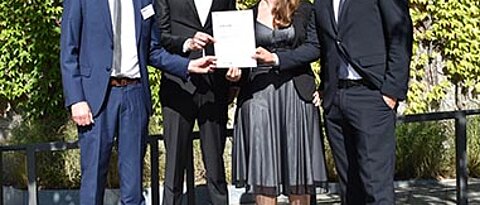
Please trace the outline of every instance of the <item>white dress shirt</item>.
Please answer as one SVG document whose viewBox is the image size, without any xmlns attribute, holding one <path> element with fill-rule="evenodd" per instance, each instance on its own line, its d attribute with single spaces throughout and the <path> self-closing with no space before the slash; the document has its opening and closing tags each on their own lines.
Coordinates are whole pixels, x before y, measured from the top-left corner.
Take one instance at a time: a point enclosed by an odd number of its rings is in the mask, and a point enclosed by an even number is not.
<svg viewBox="0 0 480 205">
<path fill-rule="evenodd" d="M 358 80 L 362 78 L 349 63 L 348 66 L 348 73 L 346 77 L 346 79 L 354 80 Z M 333 0 L 333 9 L 335 16 L 335 20 L 338 24 L 339 14 L 339 8 L 340 0 Z"/>
<path fill-rule="evenodd" d="M 115 13 L 115 5 L 117 1 L 121 1 L 121 10 L 120 14 L 121 22 L 121 26 L 120 30 L 121 32 L 120 41 L 121 48 L 117 48 L 114 46 L 114 52 L 112 70 L 111 76 L 119 77 L 136 78 L 140 78 L 140 72 L 135 33 L 135 17 L 134 13 L 133 0 L 108 0 L 112 22 L 112 28 L 115 41 L 116 30 Z M 115 68 L 115 62 L 120 59 L 120 68 Z M 121 56 L 116 56 L 116 49 L 121 49 Z M 117 41 L 113 44 L 116 45 Z"/>
<path fill-rule="evenodd" d="M 213 0 L 194 0 L 195 6 L 197 10 L 198 16 L 202 25 L 203 26 L 204 26 L 208 17 L 212 3 Z"/>
</svg>

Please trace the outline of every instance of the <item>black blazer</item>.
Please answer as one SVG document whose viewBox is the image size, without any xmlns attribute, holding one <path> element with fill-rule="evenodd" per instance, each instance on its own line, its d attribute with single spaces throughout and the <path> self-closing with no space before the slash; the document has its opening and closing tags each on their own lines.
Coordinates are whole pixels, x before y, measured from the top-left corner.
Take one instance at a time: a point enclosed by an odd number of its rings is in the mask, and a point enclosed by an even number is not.
<svg viewBox="0 0 480 205">
<path fill-rule="evenodd" d="M 276 48 L 272 52 L 276 53 L 279 59 L 279 64 L 278 69 L 281 74 L 293 78 L 295 87 L 300 97 L 306 101 L 311 101 L 313 93 L 315 90 L 315 78 L 310 63 L 318 59 L 320 55 L 319 45 L 315 27 L 313 5 L 307 1 L 302 1 L 295 12 L 292 20 L 292 24 L 295 31 L 295 35 L 293 43 L 287 47 Z M 253 7 L 254 21 L 256 21 L 258 10 L 258 4 Z"/>
<path fill-rule="evenodd" d="M 337 71 L 342 58 L 346 59 L 371 87 L 379 90 L 382 94 L 402 100 L 406 97 L 409 74 L 409 68 L 412 52 L 412 44 L 413 38 L 412 25 L 407 0 L 346 0 L 337 24 L 334 18 L 332 0 L 316 0 L 315 4 L 317 28 L 321 47 L 321 86 L 324 92 L 324 106 L 327 110 L 330 106 L 337 87 Z"/>
<path fill-rule="evenodd" d="M 201 23 L 195 5 L 194 0 L 155 0 L 156 19 L 161 31 L 161 42 L 167 51 L 194 59 L 202 56 L 202 52 L 200 51 L 184 53 L 182 50 L 184 41 L 193 36 L 198 31 L 213 35 L 212 27 L 211 16 L 211 11 L 236 10 L 236 4 L 235 0 L 212 0 L 212 4 L 204 27 Z M 175 76 L 165 73 L 161 79 L 165 78 L 173 81 L 181 87 L 191 93 L 195 92 L 196 89 L 211 89 L 208 87 L 224 87 L 226 82 L 225 79 L 225 73 L 219 72 L 215 72 L 214 74 L 202 75 L 193 75 L 190 81 L 185 81 Z M 213 45 L 206 46 L 205 53 L 208 55 L 214 55 Z M 211 85 L 220 82 L 223 85 Z"/>
</svg>

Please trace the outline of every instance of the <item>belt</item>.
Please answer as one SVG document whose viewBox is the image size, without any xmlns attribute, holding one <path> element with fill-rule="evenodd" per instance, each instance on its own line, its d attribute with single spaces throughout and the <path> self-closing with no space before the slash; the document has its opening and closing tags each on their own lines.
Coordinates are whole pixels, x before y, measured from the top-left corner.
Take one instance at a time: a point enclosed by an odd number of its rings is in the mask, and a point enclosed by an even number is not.
<svg viewBox="0 0 480 205">
<path fill-rule="evenodd" d="M 123 87 L 128 85 L 140 83 L 140 79 L 138 78 L 133 78 L 115 77 L 111 77 L 110 80 L 110 86 L 117 87 Z"/>
<path fill-rule="evenodd" d="M 362 79 L 356 80 L 340 79 L 339 78 L 338 84 L 338 88 L 344 89 L 345 88 L 349 88 L 359 86 L 363 86 L 367 85 L 365 81 Z"/>
</svg>

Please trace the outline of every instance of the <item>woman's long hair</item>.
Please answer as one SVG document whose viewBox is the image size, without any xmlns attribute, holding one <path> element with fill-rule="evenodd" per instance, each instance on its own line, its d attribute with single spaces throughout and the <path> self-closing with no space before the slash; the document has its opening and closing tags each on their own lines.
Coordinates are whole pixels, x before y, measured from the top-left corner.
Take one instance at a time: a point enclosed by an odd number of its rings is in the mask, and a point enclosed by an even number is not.
<svg viewBox="0 0 480 205">
<path fill-rule="evenodd" d="M 277 28 L 281 28 L 289 26 L 292 22 L 292 19 L 294 14 L 300 3 L 300 0 L 277 0 L 277 3 L 272 10 L 272 14 L 274 18 L 273 21 L 273 26 Z"/>
</svg>

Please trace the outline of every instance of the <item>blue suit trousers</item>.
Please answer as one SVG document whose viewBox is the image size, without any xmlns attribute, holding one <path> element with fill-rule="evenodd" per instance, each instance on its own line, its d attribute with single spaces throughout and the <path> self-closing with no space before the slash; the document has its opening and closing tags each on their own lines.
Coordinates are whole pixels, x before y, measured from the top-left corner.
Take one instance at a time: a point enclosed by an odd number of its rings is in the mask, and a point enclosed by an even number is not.
<svg viewBox="0 0 480 205">
<path fill-rule="evenodd" d="M 118 146 L 118 165 L 120 182 L 121 202 L 122 205 L 141 205 L 145 203 L 142 193 L 142 180 L 143 160 L 145 153 L 148 119 L 149 117 L 145 101 L 146 101 L 142 84 L 140 83 L 121 87 L 109 87 L 104 103 L 99 114 L 95 116 L 93 125 L 85 127 L 79 127 L 79 137 L 81 157 L 81 172 L 80 205 L 102 205 L 107 176 L 109 161 L 116 136 Z"/>
</svg>

